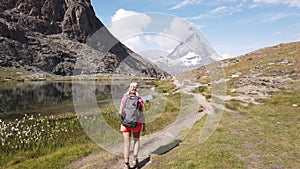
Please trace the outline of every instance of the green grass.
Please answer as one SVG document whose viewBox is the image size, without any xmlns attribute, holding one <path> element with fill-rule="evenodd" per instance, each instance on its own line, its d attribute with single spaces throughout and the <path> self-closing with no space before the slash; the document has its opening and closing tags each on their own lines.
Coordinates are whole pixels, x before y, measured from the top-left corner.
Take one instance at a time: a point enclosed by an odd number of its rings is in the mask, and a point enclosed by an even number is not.
<svg viewBox="0 0 300 169">
<path fill-rule="evenodd" d="M 1 140 L 0 141 L 0 168 L 64 168 L 73 161 L 94 152 L 103 151 L 94 141 L 102 141 L 105 139 L 95 140 L 92 138 L 99 138 L 98 136 L 99 132 L 88 136 L 86 132 L 82 127 L 82 123 L 84 123 L 85 127 L 90 127 L 90 131 L 98 131 L 100 126 L 95 126 L 103 123 L 96 121 L 105 119 L 106 123 L 118 132 L 120 127 L 120 117 L 116 114 L 117 110 L 114 105 L 111 104 L 96 111 L 91 111 L 91 114 L 84 113 L 80 114 L 70 113 L 66 113 L 57 115 L 43 116 L 37 116 L 25 115 L 22 119 L 6 120 L 1 119 L 1 138 L 6 138 Z M 178 93 L 176 94 L 157 97 L 145 104 L 145 112 L 155 106 L 155 102 L 160 103 L 160 100 L 155 99 L 164 99 L 166 102 L 166 107 L 160 110 L 157 118 L 146 126 L 149 133 L 153 133 L 167 126 L 175 120 L 179 111 L 180 103 L 179 105 L 182 95 Z M 162 91 L 168 92 L 173 89 L 174 85 L 168 84 L 172 81 L 160 82 L 157 84 L 163 83 Z M 103 114 L 94 114 L 100 112 Z M 106 139 L 115 139 L 114 137 Z"/>
<path fill-rule="evenodd" d="M 209 91 L 209 90 L 208 86 L 200 86 L 196 88 L 191 91 L 193 93 L 208 93 Z"/>
<path fill-rule="evenodd" d="M 153 100 L 153 102 L 158 104 L 157 106 L 153 105 L 156 107 L 158 107 L 158 109 L 152 110 L 154 109 L 150 109 L 150 113 L 149 118 L 146 113 L 146 121 L 150 119 L 150 121 L 146 124 L 147 126 L 147 131 L 148 133 L 152 133 L 160 130 L 164 128 L 168 125 L 175 121 L 178 115 L 180 106 L 179 102 L 180 104 L 181 94 L 177 93 L 176 94 L 164 97 L 163 97 L 165 104 L 162 106 L 159 105 L 163 102 L 159 100 L 157 101 Z M 157 114 L 153 114 L 153 112 L 155 113 Z M 146 103 L 145 106 L 147 106 Z M 146 112 L 147 114 L 147 109 Z"/>
<path fill-rule="evenodd" d="M 35 158 L 27 159 L 21 159 L 17 163 L 10 165 L 7 166 L 7 168 L 14 169 L 20 168 L 27 169 L 34 169 L 39 168 L 37 169 L 59 168 L 63 168 L 71 162 L 90 153 L 94 152 L 100 148 L 97 145 L 90 142 L 85 144 L 83 143 L 78 144 L 74 144 L 67 146 L 62 147 L 57 149 L 56 151 L 50 152 L 42 156 L 40 156 Z"/>
<path fill-rule="evenodd" d="M 38 166 L 38 168 L 49 168 L 46 166 L 53 166 L 54 168 L 63 167 L 66 163 L 83 156 L 91 152 L 99 149 L 85 134 L 82 130 L 77 118 L 73 113 L 65 113 L 67 114 L 52 116 L 47 116 L 35 118 L 27 116 L 21 119 L 12 121 L 7 121 L 5 120 L 1 122 L 1 137 L 0 162 L 0 166 L 3 168 L 37 168 L 33 166 Z M 35 164 L 32 164 L 33 160 Z"/>
<path fill-rule="evenodd" d="M 237 168 L 290 168 L 295 169 L 300 167 L 299 159 L 300 155 L 300 139 L 299 135 L 300 123 L 300 106 L 293 106 L 293 104 L 299 104 L 300 96 L 300 92 L 287 91 L 283 91 L 276 94 L 270 99 L 261 100 L 264 104 L 259 106 L 255 105 L 243 106 L 236 100 L 227 102 L 227 107 L 233 108 L 238 112 L 225 112 L 217 128 L 211 137 L 205 142 L 200 145 L 199 140 L 200 131 L 203 127 L 206 117 L 197 122 L 186 137 L 186 139 L 176 148 L 167 154 L 153 157 L 151 165 L 147 166 L 146 169 L 166 168 L 179 169 L 185 168 L 194 169 L 226 168 L 230 169 Z"/>
<path fill-rule="evenodd" d="M 174 84 L 172 80 L 154 80 L 156 81 L 152 81 L 153 85 L 158 89 L 155 89 L 164 93 L 168 93 L 169 92 L 173 89 L 175 89 L 176 85 Z"/>
</svg>

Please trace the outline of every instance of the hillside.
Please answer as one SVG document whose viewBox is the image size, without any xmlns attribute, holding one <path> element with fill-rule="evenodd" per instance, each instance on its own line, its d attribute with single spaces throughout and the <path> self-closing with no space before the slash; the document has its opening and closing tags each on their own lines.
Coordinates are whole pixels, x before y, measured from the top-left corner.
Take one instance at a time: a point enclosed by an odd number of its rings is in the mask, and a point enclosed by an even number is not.
<svg viewBox="0 0 300 169">
<path fill-rule="evenodd" d="M 300 75 L 300 42 L 295 42 L 293 43 L 283 44 L 258 50 L 236 58 L 227 59 L 213 64 L 218 64 L 220 68 L 224 70 L 225 77 L 221 77 L 226 81 L 227 94 L 232 98 L 232 95 L 242 99 L 241 95 L 244 97 L 243 102 L 255 102 L 255 100 L 262 98 L 267 98 L 274 92 L 280 91 L 280 89 L 288 89 L 295 86 L 299 81 Z M 193 71 L 194 74 L 199 82 L 206 83 L 210 73 L 206 72 L 206 67 L 201 68 Z M 210 65 L 206 66 L 210 68 Z"/>
<path fill-rule="evenodd" d="M 30 0 L 0 0 L 0 67 L 1 71 L 0 80 L 5 80 L 32 77 L 45 77 L 57 75 L 62 76 L 68 76 L 80 74 L 125 74 L 131 76 L 141 76 L 162 78 L 169 75 L 156 66 L 146 61 L 139 55 L 135 53 L 113 37 L 102 23 L 96 16 L 92 6 L 89 0 L 72 0 L 68 1 L 62 0 L 42 0 L 37 2 Z"/>
<path fill-rule="evenodd" d="M 148 169 L 165 168 L 201 168 L 205 169 L 210 168 L 270 168 L 274 169 L 293 168 L 300 168 L 299 164 L 300 150 L 299 142 L 300 100 L 300 42 L 294 42 L 261 49 L 239 57 L 220 61 L 193 71 L 193 75 L 197 78 L 198 82 L 206 83 L 210 82 L 207 89 L 198 91 L 206 96 L 209 92 L 210 86 L 214 84 L 209 81 L 209 73 L 206 69 L 213 65 L 218 65 L 223 66 L 225 75 L 221 80 L 226 82 L 225 110 L 217 128 L 209 139 L 203 143 L 199 143 L 199 135 L 210 115 L 207 115 L 202 119 L 196 123 L 185 139 L 180 145 L 169 153 L 153 157 L 150 164 L 144 167 Z M 222 98 L 218 96 L 208 97 L 208 101 L 215 97 Z M 213 79 L 218 81 L 221 79 Z"/>
</svg>

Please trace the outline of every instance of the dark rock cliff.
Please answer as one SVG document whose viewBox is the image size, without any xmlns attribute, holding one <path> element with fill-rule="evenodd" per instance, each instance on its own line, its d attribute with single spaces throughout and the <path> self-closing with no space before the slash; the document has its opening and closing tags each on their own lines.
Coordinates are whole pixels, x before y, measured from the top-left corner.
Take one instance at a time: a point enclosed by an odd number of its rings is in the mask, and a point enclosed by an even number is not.
<svg viewBox="0 0 300 169">
<path fill-rule="evenodd" d="M 53 74 L 66 76 L 70 75 L 86 73 L 90 74 L 103 73 L 112 73 L 163 78 L 169 75 L 168 74 L 146 61 L 140 56 L 136 54 L 122 44 L 110 34 L 98 18 L 97 18 L 89 0 L 0 0 L 0 67 L 8 67 L 23 68 L 30 71 L 42 71 L 49 72 Z M 106 44 L 105 40 L 112 42 L 113 46 L 106 47 L 102 45 L 94 46 L 94 44 Z M 96 34 L 98 30 L 106 30 L 99 33 L 101 34 Z M 96 35 L 97 38 L 91 37 Z"/>
</svg>

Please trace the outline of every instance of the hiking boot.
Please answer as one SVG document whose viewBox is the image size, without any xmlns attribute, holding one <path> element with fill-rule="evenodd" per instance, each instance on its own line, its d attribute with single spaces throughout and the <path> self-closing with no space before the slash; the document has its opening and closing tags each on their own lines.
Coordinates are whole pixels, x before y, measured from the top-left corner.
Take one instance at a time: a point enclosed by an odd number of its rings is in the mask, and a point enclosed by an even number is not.
<svg viewBox="0 0 300 169">
<path fill-rule="evenodd" d="M 125 163 L 124 161 L 123 165 L 123 169 L 130 169 L 130 164 L 129 163 Z"/>
<path fill-rule="evenodd" d="M 138 159 L 137 156 L 134 156 L 133 162 L 133 166 L 136 167 L 137 167 L 138 163 Z"/>
</svg>

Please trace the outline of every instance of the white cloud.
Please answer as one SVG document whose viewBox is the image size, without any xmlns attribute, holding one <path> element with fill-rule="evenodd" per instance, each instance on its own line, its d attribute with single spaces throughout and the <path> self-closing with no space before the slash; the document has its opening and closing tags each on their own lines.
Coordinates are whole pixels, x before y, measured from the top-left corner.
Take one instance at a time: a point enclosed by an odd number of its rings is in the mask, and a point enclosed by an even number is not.
<svg viewBox="0 0 300 169">
<path fill-rule="evenodd" d="M 124 9 L 119 9 L 111 19 L 111 24 L 108 28 L 111 33 L 118 39 L 122 41 L 135 35 L 143 33 L 143 29 L 144 29 L 148 26 L 151 21 L 151 18 L 145 14 L 143 14 L 133 11 L 128 11 Z"/>
<path fill-rule="evenodd" d="M 219 18 L 224 16 L 233 15 L 234 13 L 241 12 L 243 9 L 243 4 L 239 4 L 235 6 L 221 6 L 217 7 L 214 9 L 208 12 L 200 14 L 200 15 L 192 17 L 187 17 L 188 20 L 197 20 L 207 18 Z"/>
<path fill-rule="evenodd" d="M 295 7 L 300 8 L 300 1 L 298 0 L 253 0 L 253 5 L 252 3 L 251 8 L 257 7 L 264 4 L 280 5 L 286 5 L 290 7 Z"/>
<path fill-rule="evenodd" d="M 203 1 L 201 0 L 183 0 L 183 1 L 177 4 L 170 8 L 168 9 L 172 10 L 179 9 L 185 6 L 186 6 L 194 4 L 199 4 Z"/>
<path fill-rule="evenodd" d="M 199 20 L 210 17 L 212 16 L 207 13 L 202 13 L 204 14 L 200 14 L 196 16 L 188 17 L 185 19 L 192 20 Z"/>
<path fill-rule="evenodd" d="M 128 47 L 134 51 L 138 53 L 142 53 L 143 51 L 152 50 L 156 50 L 163 51 L 167 53 L 169 53 L 173 51 L 175 47 L 179 44 L 178 40 L 175 39 L 162 33 L 159 33 L 155 34 L 145 34 L 137 36 L 132 37 L 127 39 L 121 42 L 124 44 Z"/>
<path fill-rule="evenodd" d="M 256 8 L 259 6 L 257 3 L 252 3 L 254 4 L 251 4 L 249 8 L 251 9 Z"/>
<path fill-rule="evenodd" d="M 128 17 L 130 16 L 140 14 L 134 11 L 130 11 L 123 9 L 118 9 L 115 13 L 111 18 L 111 22 L 114 22 L 123 18 Z"/>
<path fill-rule="evenodd" d="M 188 31 L 187 24 L 180 19 L 173 19 L 170 23 L 169 27 L 167 27 L 160 32 L 152 34 L 145 34 L 145 32 L 151 23 L 151 16 L 146 14 L 139 13 L 134 11 L 128 11 L 124 9 L 119 9 L 112 18 L 112 23 L 109 30 L 114 36 L 131 49 L 136 52 L 140 52 L 144 50 L 153 49 L 158 49 L 164 51 L 170 52 L 181 42 L 179 42 L 182 38 L 186 38 L 187 34 L 185 33 Z"/>
<path fill-rule="evenodd" d="M 200 30 L 206 27 L 206 25 L 202 25 L 193 23 L 191 23 L 191 25 L 199 30 Z"/>
<path fill-rule="evenodd" d="M 141 36 L 135 36 L 131 37 L 121 42 L 127 46 L 127 47 L 136 52 L 138 52 L 142 51 L 147 50 L 147 47 Z"/>
<path fill-rule="evenodd" d="M 237 12 L 241 12 L 242 10 L 243 5 L 241 4 L 239 4 L 235 6 L 222 6 L 218 7 L 211 11 L 210 12 L 212 15 L 221 16 L 231 15 Z"/>
<path fill-rule="evenodd" d="M 279 20 L 286 17 L 288 15 L 285 13 L 274 13 L 270 14 L 267 14 L 265 18 L 267 19 L 265 21 L 267 22 L 271 22 Z"/>
<path fill-rule="evenodd" d="M 195 30 L 193 28 L 190 24 L 178 18 L 174 18 L 170 23 L 168 28 L 167 26 L 162 32 L 160 32 L 153 34 L 145 34 L 144 33 L 143 38 L 134 38 L 129 40 L 130 44 L 128 44 L 131 48 L 133 50 L 137 52 L 140 51 L 146 48 L 143 46 L 147 46 L 147 48 L 158 49 L 162 51 L 165 51 L 169 53 L 172 52 L 179 43 L 184 40 L 192 34 L 193 34 Z M 122 42 L 126 45 L 127 45 L 128 41 L 127 41 Z M 140 47 L 136 44 L 140 43 L 141 45 Z M 132 42 L 135 41 L 137 42 Z"/>
<path fill-rule="evenodd" d="M 147 35 L 145 37 L 145 41 L 149 47 L 150 47 L 164 51 L 168 53 L 172 52 L 177 45 L 179 44 L 178 40 L 175 39 L 162 33 L 157 34 Z"/>
<path fill-rule="evenodd" d="M 171 22 L 169 28 L 164 30 L 164 33 L 171 35 L 180 40 L 184 40 L 185 39 L 193 33 L 194 31 L 189 23 L 186 22 L 179 18 L 174 18 Z"/>
<path fill-rule="evenodd" d="M 300 17 L 300 14 L 294 13 L 290 13 L 278 12 L 276 13 L 268 13 L 263 16 L 263 20 L 261 21 L 266 22 L 275 22 L 282 19 L 289 17 Z"/>
<path fill-rule="evenodd" d="M 227 8 L 229 7 L 223 6 L 219 7 L 218 7 L 211 11 L 211 13 L 213 13 L 214 14 L 215 13 L 219 13 L 224 12 L 229 9 Z"/>
</svg>

